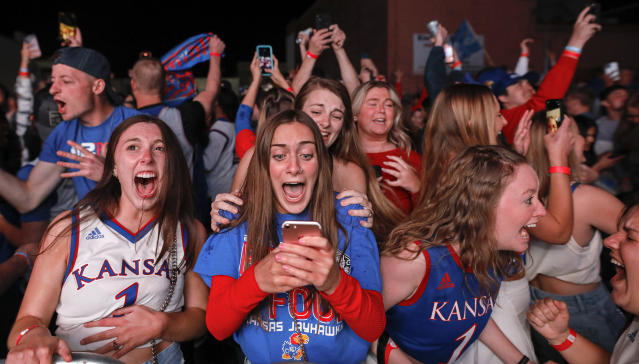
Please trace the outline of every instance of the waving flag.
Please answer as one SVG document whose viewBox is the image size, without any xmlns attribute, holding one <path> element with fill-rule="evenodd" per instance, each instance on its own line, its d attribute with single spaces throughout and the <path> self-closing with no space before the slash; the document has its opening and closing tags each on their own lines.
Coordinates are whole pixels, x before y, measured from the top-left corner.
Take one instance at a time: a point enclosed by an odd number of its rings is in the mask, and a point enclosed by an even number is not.
<svg viewBox="0 0 639 364">
<path fill-rule="evenodd" d="M 191 70 L 196 64 L 210 60 L 209 45 L 208 37 L 213 37 L 213 33 L 203 33 L 189 38 L 169 51 L 160 59 L 166 71 L 166 83 L 163 101 L 168 104 L 175 105 L 179 104 L 186 100 L 194 97 L 197 91 L 193 74 Z"/>
<path fill-rule="evenodd" d="M 469 56 L 482 49 L 482 46 L 478 38 L 474 32 L 469 22 L 465 19 L 464 19 L 455 33 L 451 37 L 451 41 L 458 54 L 460 60 L 463 60 Z"/>
</svg>

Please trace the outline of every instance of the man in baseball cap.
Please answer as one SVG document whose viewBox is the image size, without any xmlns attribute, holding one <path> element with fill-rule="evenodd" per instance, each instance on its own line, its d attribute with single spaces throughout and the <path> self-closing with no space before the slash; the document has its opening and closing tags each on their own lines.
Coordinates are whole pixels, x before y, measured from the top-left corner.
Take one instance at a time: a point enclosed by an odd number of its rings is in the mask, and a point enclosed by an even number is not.
<svg viewBox="0 0 639 364">
<path fill-rule="evenodd" d="M 101 176 L 103 167 L 102 156 L 113 129 L 124 119 L 140 113 L 135 110 L 114 104 L 115 96 L 110 84 L 110 64 L 103 55 L 92 49 L 81 47 L 69 47 L 57 51 L 53 58 L 51 94 L 63 121 L 56 126 L 44 142 L 38 164 L 34 167 L 26 183 L 3 171 L 0 171 L 0 195 L 21 212 L 31 211 L 58 185 L 62 178 L 72 178 L 78 199 L 82 198 L 92 189 Z"/>
</svg>

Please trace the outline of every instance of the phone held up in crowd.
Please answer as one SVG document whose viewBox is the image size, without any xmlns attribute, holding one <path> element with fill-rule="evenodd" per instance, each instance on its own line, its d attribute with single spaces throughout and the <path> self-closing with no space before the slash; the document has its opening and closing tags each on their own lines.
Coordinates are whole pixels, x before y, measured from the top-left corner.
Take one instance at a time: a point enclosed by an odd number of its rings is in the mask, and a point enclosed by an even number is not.
<svg viewBox="0 0 639 364">
<path fill-rule="evenodd" d="M 273 60 L 272 47 L 269 45 L 258 45 L 256 49 L 258 59 L 260 68 L 262 72 L 262 76 L 272 76 L 271 70 L 273 69 Z"/>
</svg>

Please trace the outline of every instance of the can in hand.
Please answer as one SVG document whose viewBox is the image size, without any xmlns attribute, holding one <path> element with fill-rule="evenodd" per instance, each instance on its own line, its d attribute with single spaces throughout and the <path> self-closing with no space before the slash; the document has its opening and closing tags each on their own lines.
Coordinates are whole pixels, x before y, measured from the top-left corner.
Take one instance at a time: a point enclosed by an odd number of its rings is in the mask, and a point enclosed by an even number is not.
<svg viewBox="0 0 639 364">
<path fill-rule="evenodd" d="M 427 23 L 427 28 L 431 34 L 432 37 L 436 37 L 438 30 L 439 24 L 437 20 L 433 20 Z"/>
</svg>

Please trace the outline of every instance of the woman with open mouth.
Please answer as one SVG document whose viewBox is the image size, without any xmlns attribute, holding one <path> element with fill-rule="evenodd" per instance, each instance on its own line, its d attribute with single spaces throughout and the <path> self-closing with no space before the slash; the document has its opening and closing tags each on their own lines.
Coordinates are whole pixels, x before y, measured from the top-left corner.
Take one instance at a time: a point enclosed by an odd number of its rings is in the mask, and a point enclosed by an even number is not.
<svg viewBox="0 0 639 364">
<path fill-rule="evenodd" d="M 183 360 L 178 342 L 192 339 L 203 334 L 207 292 L 206 284 L 191 269 L 205 236 L 204 228 L 194 218 L 188 169 L 176 137 L 163 121 L 153 117 L 140 115 L 125 120 L 114 130 L 110 139 L 101 180 L 73 209 L 58 216 L 50 225 L 43 241 L 16 321 L 10 335 L 7 363 L 49 363 L 55 353 L 68 362 L 72 359 L 71 352 L 91 351 L 116 358 L 126 363 L 175 363 Z M 54 311 L 57 313 L 57 329 L 53 337 L 47 329 Z"/>
<path fill-rule="evenodd" d="M 639 216 L 639 205 L 635 205 L 629 208 L 625 209 L 619 220 L 616 232 L 604 240 L 604 245 L 610 249 L 611 262 L 616 266 L 616 274 L 610 281 L 612 288 L 611 297 L 616 304 L 634 317 L 630 324 L 617 340 L 612 353 L 590 341 L 578 331 L 573 329 L 570 324 L 570 315 L 566 303 L 549 297 L 536 301 L 528 313 L 528 318 L 531 324 L 553 347 L 557 349 L 568 363 L 600 363 L 623 364 L 636 363 L 639 356 L 639 343 L 636 336 L 639 331 L 639 278 Z"/>
<path fill-rule="evenodd" d="M 311 118 L 302 111 L 287 110 L 277 114 L 262 125 L 258 131 L 255 151 L 249 167 L 250 172 L 239 193 L 244 203 L 230 224 L 208 239 L 198 259 L 195 269 L 211 287 L 206 319 L 207 327 L 219 341 L 233 335 L 250 363 L 265 363 L 298 360 L 323 363 L 358 363 L 365 359 L 368 347 L 382 332 L 385 322 L 382 300 L 378 250 L 372 232 L 360 224 L 361 218 L 349 216 L 347 207 L 340 206 L 333 192 L 330 158 L 319 128 Z M 322 229 L 315 234 L 297 235 L 291 240 L 283 239 L 282 226 L 285 221 L 316 221 Z"/>
<path fill-rule="evenodd" d="M 600 270 L 600 256 L 603 245 L 600 231 L 607 234 L 616 233 L 616 222 L 624 207 L 623 203 L 611 194 L 597 187 L 578 183 L 579 164 L 583 161 L 584 138 L 580 135 L 573 119 L 568 116 L 564 116 L 564 123 L 569 123 L 575 139 L 574 149 L 571 154 L 566 168 L 553 167 L 549 159 L 543 139 L 547 134 L 547 125 L 545 113 L 541 111 L 533 117 L 530 133 L 530 146 L 527 154 L 527 158 L 535 170 L 540 180 L 540 198 L 545 204 L 549 203 L 549 181 L 552 174 L 560 173 L 569 176 L 571 180 L 573 211 L 572 233 L 569 240 L 562 244 L 544 242 L 543 239 L 534 239 L 526 256 L 526 276 L 530 283 L 531 301 L 535 301 L 548 297 L 566 302 L 571 317 L 570 325 L 591 341 L 611 352 L 625 322 L 624 315 L 613 302 L 607 289 L 601 281 Z M 539 335 L 533 332 L 533 339 L 540 362 L 551 360 L 558 362 L 564 362 L 560 354 L 554 349 Z"/>
<path fill-rule="evenodd" d="M 499 146 L 475 146 L 467 149 L 451 160 L 432 194 L 414 210 L 409 219 L 392 231 L 381 257 L 384 303 L 387 319 L 386 331 L 374 347 L 379 363 L 423 362 L 421 363 L 455 363 L 478 338 L 505 363 L 528 363 L 528 358 L 512 344 L 491 318 L 494 302 L 502 280 L 520 274 L 523 269 L 521 255 L 528 247 L 530 236 L 527 230 L 545 214 L 545 209 L 537 198 L 539 182 L 534 171 L 521 155 Z"/>
</svg>

